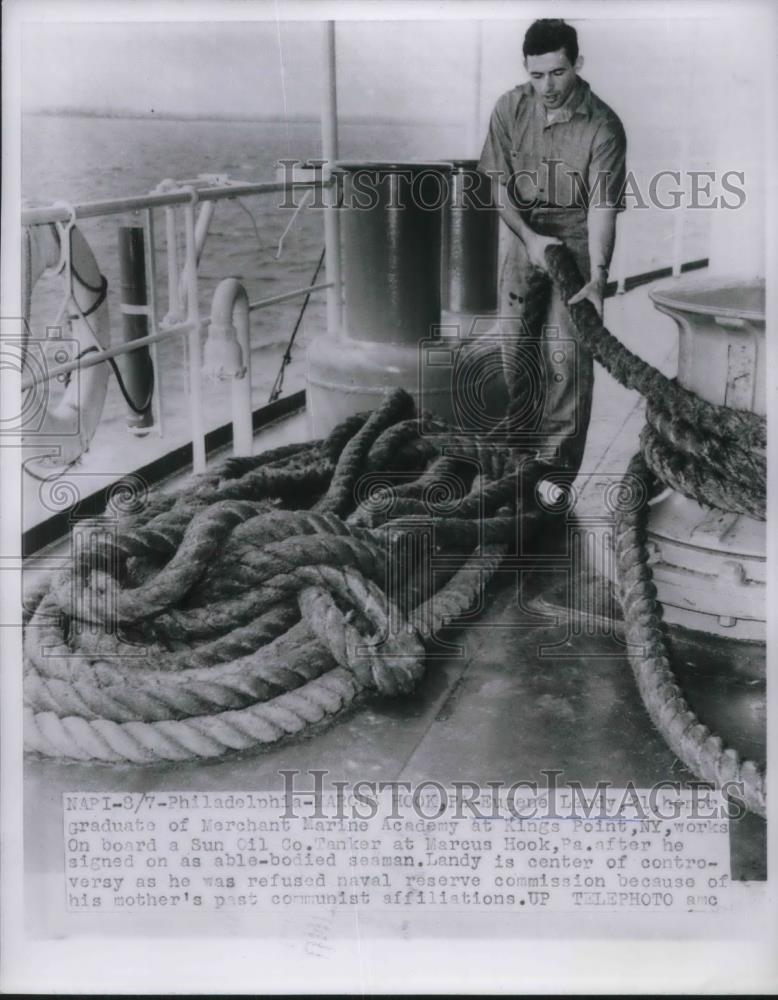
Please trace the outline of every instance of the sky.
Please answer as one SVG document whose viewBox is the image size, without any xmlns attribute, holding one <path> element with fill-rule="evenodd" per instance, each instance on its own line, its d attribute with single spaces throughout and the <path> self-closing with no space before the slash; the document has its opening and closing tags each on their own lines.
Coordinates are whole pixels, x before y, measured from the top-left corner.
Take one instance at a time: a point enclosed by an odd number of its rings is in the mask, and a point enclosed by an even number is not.
<svg viewBox="0 0 778 1000">
<path fill-rule="evenodd" d="M 142 113 L 227 114 L 261 117 L 288 116 L 317 118 L 320 112 L 323 56 L 321 21 L 191 21 L 120 23 L 55 23 L 23 24 L 21 101 L 25 111 L 50 107 L 85 107 L 103 111 L 127 109 Z M 644 159 L 672 133 L 695 132 L 694 149 L 714 142 L 722 107 L 735 106 L 752 119 L 758 133 L 764 108 L 765 78 L 750 24 L 735 13 L 736 5 L 727 5 L 728 16 L 695 20 L 659 18 L 574 20 L 585 62 L 581 73 L 622 118 L 636 153 Z M 527 79 L 521 61 L 521 42 L 529 20 L 487 20 L 482 22 L 442 19 L 435 21 L 340 20 L 336 25 L 339 115 L 449 124 L 475 123 L 475 133 L 484 135 L 491 107 L 501 92 Z M 480 51 L 480 99 L 476 118 L 476 69 Z"/>
<path fill-rule="evenodd" d="M 318 116 L 321 100 L 322 41 L 320 24 L 308 22 L 178 23 L 155 24 L 51 24 L 26 26 L 23 41 L 23 102 L 25 109 L 67 105 L 193 113 L 222 113 L 232 110 L 241 114 Z M 429 113 L 459 122 L 459 107 L 469 101 L 469 82 L 475 62 L 472 24 L 416 24 L 411 32 L 405 23 L 340 24 L 337 35 L 341 111 L 345 114 L 370 114 L 376 107 L 387 117 L 416 106 L 422 118 Z M 437 82 L 446 76 L 446 92 L 436 94 Z M 466 72 L 450 74 L 453 59 Z"/>
<path fill-rule="evenodd" d="M 322 59 L 320 22 L 189 22 L 124 23 L 25 23 L 22 38 L 23 66 L 22 95 L 24 108 L 60 105 L 164 110 L 208 113 L 233 109 L 245 114 L 318 114 Z M 340 98 L 344 112 L 411 110 L 415 105 L 421 115 L 443 110 L 456 121 L 463 106 L 470 107 L 478 30 L 474 21 L 341 21 L 336 24 Z M 672 86 L 683 66 L 699 55 L 725 79 L 731 66 L 747 71 L 747 64 L 731 35 L 738 23 L 725 23 L 717 33 L 717 50 L 707 51 L 700 45 L 700 21 L 576 21 L 587 72 L 602 76 L 609 69 L 626 93 L 643 88 Z M 482 67 L 486 89 L 493 78 L 499 87 L 524 78 L 520 47 L 527 20 L 486 21 L 481 30 Z"/>
</svg>

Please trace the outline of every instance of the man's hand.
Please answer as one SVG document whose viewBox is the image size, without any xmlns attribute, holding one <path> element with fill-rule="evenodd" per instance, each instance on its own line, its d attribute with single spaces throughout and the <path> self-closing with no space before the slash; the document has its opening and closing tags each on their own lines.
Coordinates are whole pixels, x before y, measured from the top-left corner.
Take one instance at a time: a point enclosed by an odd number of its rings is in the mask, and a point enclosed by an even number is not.
<svg viewBox="0 0 778 1000">
<path fill-rule="evenodd" d="M 562 241 L 555 237 L 546 236 L 538 234 L 533 234 L 532 238 L 525 241 L 525 246 L 529 260 L 535 266 L 545 271 L 547 268 L 545 257 L 545 248 L 552 245 L 559 245 Z"/>
<path fill-rule="evenodd" d="M 603 305 L 605 288 L 607 283 L 607 274 L 604 270 L 599 270 L 596 275 L 573 296 L 568 301 L 568 305 L 572 305 L 583 301 L 587 299 L 593 304 L 599 317 L 602 318 L 603 312 Z"/>
</svg>

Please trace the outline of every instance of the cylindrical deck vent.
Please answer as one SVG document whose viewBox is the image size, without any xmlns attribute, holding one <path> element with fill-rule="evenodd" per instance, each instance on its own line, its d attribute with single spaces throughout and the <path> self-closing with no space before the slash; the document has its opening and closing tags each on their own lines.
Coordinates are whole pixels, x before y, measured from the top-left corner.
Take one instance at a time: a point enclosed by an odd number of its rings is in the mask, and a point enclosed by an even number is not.
<svg viewBox="0 0 778 1000">
<path fill-rule="evenodd" d="M 401 162 L 338 161 L 334 173 L 339 186 L 345 296 L 344 333 L 349 339 L 384 343 L 417 345 L 420 340 L 429 337 L 440 322 L 441 233 L 444 210 L 450 194 L 451 164 L 436 162 L 419 163 Z"/>
</svg>

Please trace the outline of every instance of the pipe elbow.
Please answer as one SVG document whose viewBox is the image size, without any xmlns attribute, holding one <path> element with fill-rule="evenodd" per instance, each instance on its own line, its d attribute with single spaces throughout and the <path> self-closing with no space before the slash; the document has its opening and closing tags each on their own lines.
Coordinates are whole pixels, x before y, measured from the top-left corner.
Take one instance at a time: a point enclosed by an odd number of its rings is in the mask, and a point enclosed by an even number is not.
<svg viewBox="0 0 778 1000">
<path fill-rule="evenodd" d="M 240 326 L 244 341 L 247 342 L 249 310 L 248 305 L 248 297 L 242 284 L 235 278 L 228 278 L 221 281 L 213 296 L 210 322 L 204 350 L 203 365 L 205 373 L 209 378 L 220 380 L 245 377 L 247 369 L 236 326 Z"/>
<path fill-rule="evenodd" d="M 211 323 L 224 326 L 232 324 L 234 316 L 238 321 L 242 321 L 244 315 L 248 320 L 248 296 L 241 282 L 237 278 L 231 277 L 222 280 L 217 287 L 212 300 L 211 317 Z"/>
</svg>

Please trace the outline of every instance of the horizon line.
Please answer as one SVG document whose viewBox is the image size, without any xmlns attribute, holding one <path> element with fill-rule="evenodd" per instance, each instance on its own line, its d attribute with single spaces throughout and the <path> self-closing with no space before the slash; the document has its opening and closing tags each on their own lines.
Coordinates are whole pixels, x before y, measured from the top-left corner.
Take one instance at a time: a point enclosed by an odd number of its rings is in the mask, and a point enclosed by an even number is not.
<svg viewBox="0 0 778 1000">
<path fill-rule="evenodd" d="M 47 107 L 23 109 L 21 114 L 33 116 L 83 117 L 117 119 L 201 121 L 236 121 L 281 124 L 320 124 L 320 118 L 303 114 L 299 115 L 272 115 L 260 116 L 248 113 L 211 112 L 138 111 L 131 109 L 106 110 L 90 108 L 53 106 Z M 465 124 L 457 121 L 439 121 L 427 119 L 410 120 L 399 118 L 378 118 L 368 115 L 339 116 L 339 124 L 401 125 L 412 126 L 462 127 Z"/>
</svg>

